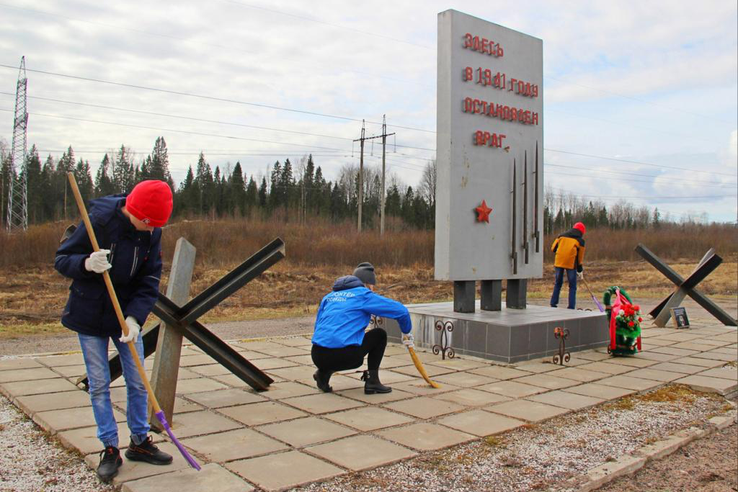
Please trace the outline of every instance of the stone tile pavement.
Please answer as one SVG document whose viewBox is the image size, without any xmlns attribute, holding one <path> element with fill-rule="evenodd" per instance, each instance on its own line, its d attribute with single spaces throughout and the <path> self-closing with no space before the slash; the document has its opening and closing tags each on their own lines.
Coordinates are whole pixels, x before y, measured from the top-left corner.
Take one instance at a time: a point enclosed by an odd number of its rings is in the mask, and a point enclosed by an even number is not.
<svg viewBox="0 0 738 492">
<path fill-rule="evenodd" d="M 258 394 L 191 345 L 183 348 L 173 431 L 204 467 L 200 473 L 190 470 L 175 448 L 161 436 L 156 436 L 162 447 L 176 457 L 172 466 L 160 467 L 126 461 L 115 482 L 128 492 L 217 490 L 222 491 L 279 490 L 412 458 L 418 454 L 464 443 L 674 382 L 725 395 L 738 392 L 738 331 L 708 321 L 692 329 L 644 328 L 644 351 L 632 358 L 612 358 L 602 350 L 575 353 L 566 368 L 542 359 L 506 366 L 468 357 L 445 360 L 430 353 L 418 352 L 430 375 L 443 386 L 435 391 L 421 380 L 403 346 L 389 346 L 380 376 L 395 389 L 387 395 L 365 395 L 358 373 L 349 371 L 333 376 L 334 394 L 322 394 L 313 386 L 309 336 L 230 342 L 242 354 L 276 379 L 270 390 Z M 80 353 L 0 360 L 0 391 L 45 430 L 58 436 L 63 445 L 81 452 L 90 467 L 97 467 L 99 450 L 88 395 L 72 384 L 84 370 Z M 122 444 L 129 440 L 125 420 L 125 389 L 120 381 L 113 385 L 112 394 Z"/>
</svg>

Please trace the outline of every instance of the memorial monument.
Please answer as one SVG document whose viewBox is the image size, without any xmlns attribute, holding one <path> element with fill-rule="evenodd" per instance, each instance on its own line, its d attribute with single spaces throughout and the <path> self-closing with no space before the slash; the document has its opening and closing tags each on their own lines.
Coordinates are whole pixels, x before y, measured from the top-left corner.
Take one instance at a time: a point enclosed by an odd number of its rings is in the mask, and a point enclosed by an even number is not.
<svg viewBox="0 0 738 492">
<path fill-rule="evenodd" d="M 437 160 L 435 247 L 435 280 L 454 282 L 454 302 L 408 306 L 413 317 L 417 344 L 445 354 L 461 353 L 506 362 L 513 362 L 551 355 L 558 351 L 559 340 L 553 336 L 556 326 L 569 331 L 567 346 L 572 351 L 608 345 L 607 321 L 602 313 L 527 306 L 527 278 L 542 278 L 544 242 L 542 229 L 543 213 L 543 40 L 450 9 L 438 15 Z M 503 279 L 507 282 L 505 307 L 502 302 Z M 481 299 L 476 301 L 476 281 L 480 283 Z M 390 329 L 390 337 L 399 340 L 399 330 Z"/>
</svg>

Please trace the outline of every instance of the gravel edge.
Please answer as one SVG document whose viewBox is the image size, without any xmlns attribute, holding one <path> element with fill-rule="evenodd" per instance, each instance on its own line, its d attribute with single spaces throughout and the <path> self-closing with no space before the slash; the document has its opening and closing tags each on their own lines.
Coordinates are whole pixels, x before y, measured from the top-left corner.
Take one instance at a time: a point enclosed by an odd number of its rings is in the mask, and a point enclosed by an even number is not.
<svg viewBox="0 0 738 492">
<path fill-rule="evenodd" d="M 738 420 L 737 404 L 731 401 L 727 402 L 734 408 L 725 416 L 716 416 L 708 419 L 709 424 L 706 428 L 692 427 L 677 432 L 661 440 L 648 444 L 629 454 L 621 457 L 613 462 L 603 464 L 591 469 L 584 475 L 586 479 L 583 483 L 580 478 L 570 481 L 570 488 L 563 489 L 564 491 L 589 492 L 597 489 L 623 476 L 632 475 L 649 462 L 660 459 L 673 453 L 692 442 L 735 424 Z"/>
</svg>

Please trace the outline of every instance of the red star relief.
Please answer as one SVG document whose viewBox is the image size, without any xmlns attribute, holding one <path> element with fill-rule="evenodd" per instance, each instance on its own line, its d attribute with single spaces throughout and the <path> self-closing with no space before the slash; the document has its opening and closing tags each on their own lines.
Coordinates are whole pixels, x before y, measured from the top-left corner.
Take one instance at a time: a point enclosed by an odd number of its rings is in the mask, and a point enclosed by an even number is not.
<svg viewBox="0 0 738 492">
<path fill-rule="evenodd" d="M 477 222 L 484 222 L 489 223 L 489 216 L 493 209 L 487 206 L 486 202 L 484 199 L 481 204 L 473 210 L 475 210 L 477 214 Z"/>
</svg>

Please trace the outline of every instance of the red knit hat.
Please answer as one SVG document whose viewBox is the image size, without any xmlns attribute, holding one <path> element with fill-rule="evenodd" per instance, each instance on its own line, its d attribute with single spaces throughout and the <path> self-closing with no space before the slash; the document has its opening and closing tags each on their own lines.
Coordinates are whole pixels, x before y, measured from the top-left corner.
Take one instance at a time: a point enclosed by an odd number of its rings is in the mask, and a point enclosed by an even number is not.
<svg viewBox="0 0 738 492">
<path fill-rule="evenodd" d="M 576 222 L 578 223 L 574 224 L 573 228 L 578 230 L 583 234 L 587 233 L 586 232 L 586 228 L 585 225 L 581 222 Z"/>
<path fill-rule="evenodd" d="M 135 217 L 150 226 L 157 227 L 161 227 L 165 225 L 171 214 L 173 206 L 173 199 L 171 189 L 165 182 L 158 180 L 147 180 L 141 182 L 136 185 L 126 199 L 126 209 Z"/>
</svg>

